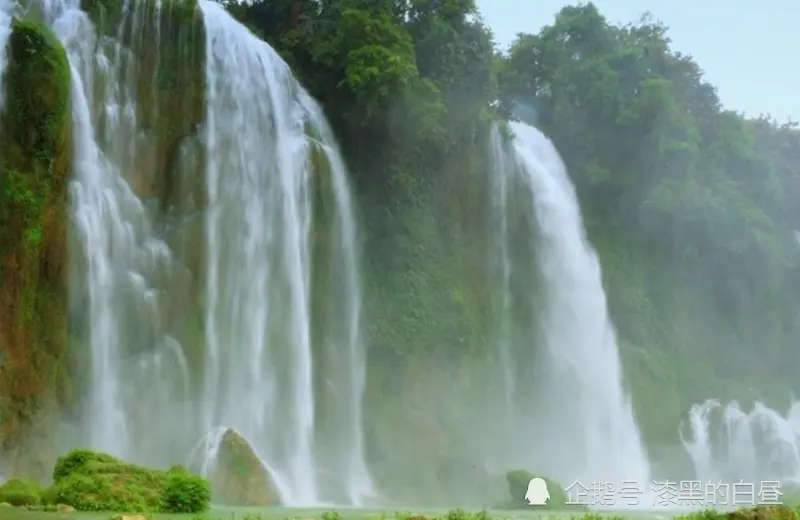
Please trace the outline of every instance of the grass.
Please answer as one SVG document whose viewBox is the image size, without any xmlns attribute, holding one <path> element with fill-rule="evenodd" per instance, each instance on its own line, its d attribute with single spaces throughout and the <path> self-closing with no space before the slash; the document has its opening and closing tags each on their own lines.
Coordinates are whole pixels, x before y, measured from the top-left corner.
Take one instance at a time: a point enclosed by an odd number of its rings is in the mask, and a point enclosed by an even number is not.
<svg viewBox="0 0 800 520">
<path fill-rule="evenodd" d="M 248 508 L 216 507 L 201 515 L 183 514 L 154 514 L 140 515 L 132 512 L 130 516 L 141 516 L 150 520 L 357 520 L 542 520 L 551 519 L 566 520 L 571 518 L 584 520 L 623 519 L 661 520 L 679 516 L 675 511 L 637 510 L 606 512 L 593 512 L 583 515 L 567 512 L 547 511 L 534 509 L 521 511 L 492 511 L 488 513 L 449 511 L 445 509 L 417 509 L 403 512 L 380 509 L 370 509 L 342 508 L 334 512 L 320 508 Z M 112 513 L 78 512 L 64 513 L 35 511 L 7 507 L 0 509 L 0 520 L 107 520 L 116 515 Z M 687 513 L 680 520 L 737 520 L 724 513 L 717 514 Z M 753 519 L 797 520 L 798 516 L 786 508 L 790 515 L 743 515 Z"/>
</svg>

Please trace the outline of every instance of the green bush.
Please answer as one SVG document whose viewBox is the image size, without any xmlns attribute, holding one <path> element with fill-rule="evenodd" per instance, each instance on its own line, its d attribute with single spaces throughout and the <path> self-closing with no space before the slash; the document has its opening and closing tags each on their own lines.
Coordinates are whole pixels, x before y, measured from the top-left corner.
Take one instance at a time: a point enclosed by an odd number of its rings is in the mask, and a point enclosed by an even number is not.
<svg viewBox="0 0 800 520">
<path fill-rule="evenodd" d="M 40 504 L 42 491 L 38 484 L 28 480 L 16 478 L 12 478 L 0 486 L 0 502 L 5 502 L 14 506 L 31 506 Z"/>
<path fill-rule="evenodd" d="M 105 473 L 88 474 L 74 473 L 56 482 L 48 493 L 48 503 L 57 503 L 69 505 L 80 511 L 156 512 L 160 490 L 150 488 L 142 483 L 119 474 Z"/>
<path fill-rule="evenodd" d="M 170 471 L 162 494 L 161 511 L 169 513 L 195 513 L 202 512 L 208 509 L 211 497 L 210 485 L 207 479 L 181 471 Z"/>
<path fill-rule="evenodd" d="M 76 449 L 57 459 L 53 472 L 53 481 L 57 482 L 62 479 L 67 477 L 73 473 L 78 472 L 88 464 L 93 463 L 114 463 L 119 462 L 115 458 L 107 454 L 83 449 Z"/>
<path fill-rule="evenodd" d="M 204 478 L 193 475 L 181 466 L 174 466 L 165 471 L 146 468 L 119 460 L 107 454 L 84 450 L 74 450 L 58 459 L 53 472 L 54 484 L 44 493 L 43 502 L 48 505 L 61 504 L 71 506 L 79 511 L 107 511 L 131 513 L 194 513 L 206 510 L 210 502 L 210 483 Z"/>
</svg>

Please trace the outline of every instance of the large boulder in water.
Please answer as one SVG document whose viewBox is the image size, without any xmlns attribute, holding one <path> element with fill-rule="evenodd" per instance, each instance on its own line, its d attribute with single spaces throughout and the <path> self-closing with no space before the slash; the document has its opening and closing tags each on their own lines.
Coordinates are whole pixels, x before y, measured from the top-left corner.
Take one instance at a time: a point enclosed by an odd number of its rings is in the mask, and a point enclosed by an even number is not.
<svg viewBox="0 0 800 520">
<path fill-rule="evenodd" d="M 217 459 L 209 476 L 211 482 L 213 499 L 215 503 L 227 505 L 250 506 L 271 506 L 280 505 L 280 498 L 271 476 L 246 439 L 230 427 L 224 434 L 220 443 Z"/>
</svg>

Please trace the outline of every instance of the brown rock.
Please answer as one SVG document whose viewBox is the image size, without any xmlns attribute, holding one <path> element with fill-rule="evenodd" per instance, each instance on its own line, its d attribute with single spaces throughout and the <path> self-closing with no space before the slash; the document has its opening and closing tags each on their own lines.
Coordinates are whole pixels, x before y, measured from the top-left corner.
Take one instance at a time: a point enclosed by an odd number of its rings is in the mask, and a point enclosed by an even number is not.
<svg viewBox="0 0 800 520">
<path fill-rule="evenodd" d="M 60 513 L 70 513 L 75 512 L 75 508 L 69 505 L 63 504 L 57 504 L 56 507 L 56 511 Z"/>
<path fill-rule="evenodd" d="M 225 505 L 248 506 L 272 506 L 281 505 L 277 489 L 271 477 L 247 441 L 238 433 L 232 429 L 228 429 L 221 440 L 216 463 L 210 477 L 214 502 Z"/>
</svg>

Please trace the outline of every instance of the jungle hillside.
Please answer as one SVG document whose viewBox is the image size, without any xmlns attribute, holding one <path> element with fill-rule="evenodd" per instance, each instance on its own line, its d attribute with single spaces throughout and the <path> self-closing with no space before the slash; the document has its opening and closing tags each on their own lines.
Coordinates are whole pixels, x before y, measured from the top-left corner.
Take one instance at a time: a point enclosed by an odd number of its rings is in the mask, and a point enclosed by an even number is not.
<svg viewBox="0 0 800 520">
<path fill-rule="evenodd" d="M 368 368 L 364 392 L 365 447 L 376 482 L 399 497 L 452 497 L 436 486 L 473 475 L 472 446 L 453 442 L 482 419 L 462 415 L 467 403 L 480 401 L 488 376 L 479 372 L 498 355 L 493 336 L 492 282 L 487 264 L 492 240 L 489 228 L 490 138 L 494 128 L 507 131 L 506 120 L 520 119 L 539 128 L 556 144 L 575 184 L 589 238 L 598 253 L 611 314 L 618 333 L 625 380 L 648 451 L 655 463 L 672 464 L 680 425 L 691 405 L 712 398 L 750 403 L 758 399 L 782 412 L 799 389 L 796 355 L 800 293 L 800 128 L 765 116 L 753 120 L 725 108 L 693 58 L 671 49 L 668 28 L 648 16 L 632 25 L 614 25 L 591 3 L 563 7 L 537 34 L 520 34 L 508 50 L 500 50 L 473 0 L 227 0 L 224 8 L 280 54 L 300 83 L 321 105 L 347 162 L 362 235 L 363 324 Z M 0 439 L 8 464 L 25 476 L 47 475 L 56 456 L 57 423 L 78 418 L 86 372 L 86 343 L 72 314 L 82 303 L 70 305 L 67 180 L 72 154 L 68 106 L 70 94 L 65 50 L 45 25 L 17 19 L 10 35 L 0 150 Z M 158 25 L 164 40 L 156 51 L 132 37 L 130 25 L 119 33 L 146 49 L 131 70 L 155 69 L 148 109 L 141 119 L 151 132 L 153 158 L 137 158 L 137 169 L 151 171 L 144 190 L 165 222 L 188 189 L 173 172 L 177 146 L 189 141 L 203 116 L 200 13 L 190 1 L 173 12 L 165 6 Z M 189 351 L 202 343 L 203 298 L 193 285 L 166 318 Z M 98 26 L 112 34 L 115 1 L 82 1 Z M 191 268 L 203 264 L 188 238 L 183 246 Z M 159 65 L 157 53 L 171 46 L 181 50 Z M 484 489 L 483 475 L 475 475 L 470 489 Z M 185 118 L 158 118 L 180 109 Z M 417 466 L 421 456 L 430 461 L 423 472 Z M 454 387 L 463 400 L 454 405 Z"/>
</svg>

